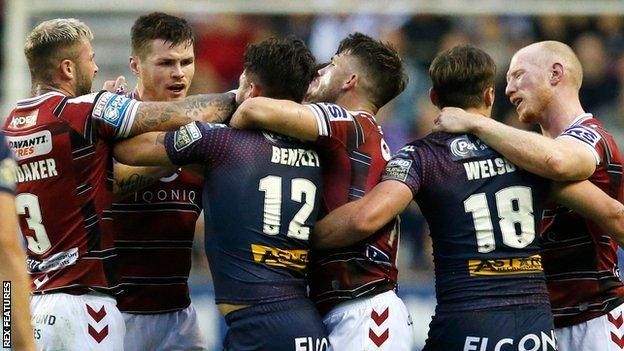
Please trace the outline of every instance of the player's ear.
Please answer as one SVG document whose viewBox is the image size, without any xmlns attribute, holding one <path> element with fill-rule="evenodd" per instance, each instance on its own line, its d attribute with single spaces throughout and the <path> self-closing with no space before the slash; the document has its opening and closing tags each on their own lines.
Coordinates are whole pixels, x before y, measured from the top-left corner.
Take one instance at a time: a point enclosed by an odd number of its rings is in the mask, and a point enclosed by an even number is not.
<svg viewBox="0 0 624 351">
<path fill-rule="evenodd" d="M 552 65 L 549 74 L 550 72 L 549 81 L 551 85 L 556 85 L 563 79 L 564 73 L 564 68 L 562 64 L 557 62 Z"/>
<path fill-rule="evenodd" d="M 69 80 L 74 79 L 76 74 L 76 70 L 75 65 L 73 61 L 69 59 L 63 59 L 60 63 L 60 71 L 61 75 L 64 80 Z"/>
<path fill-rule="evenodd" d="M 129 59 L 129 65 L 132 73 L 137 77 L 139 73 L 138 68 L 139 61 L 138 63 L 138 57 L 136 56 L 130 56 Z"/>
<path fill-rule="evenodd" d="M 248 90 L 249 96 L 247 97 L 252 97 L 263 96 L 263 91 L 262 87 L 259 84 L 251 82 L 248 84 L 250 85 L 250 89 Z"/>
<path fill-rule="evenodd" d="M 485 89 L 483 94 L 484 94 L 483 98 L 485 106 L 485 107 L 489 108 L 493 105 L 495 96 L 495 91 L 493 87 L 489 87 Z"/>
<path fill-rule="evenodd" d="M 357 85 L 359 80 L 359 76 L 356 74 L 352 74 L 348 79 L 343 85 L 343 89 L 345 90 L 349 90 L 355 88 Z"/>
<path fill-rule="evenodd" d="M 440 108 L 440 105 L 439 105 L 437 92 L 432 88 L 430 88 L 429 91 L 429 96 L 430 100 L 434 106 Z"/>
</svg>

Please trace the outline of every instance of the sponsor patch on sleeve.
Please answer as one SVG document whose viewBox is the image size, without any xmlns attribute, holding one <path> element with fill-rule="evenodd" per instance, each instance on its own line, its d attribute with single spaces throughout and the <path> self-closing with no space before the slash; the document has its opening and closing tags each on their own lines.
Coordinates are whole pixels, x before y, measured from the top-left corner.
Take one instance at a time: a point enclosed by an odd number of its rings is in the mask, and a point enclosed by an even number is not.
<svg viewBox="0 0 624 351">
<path fill-rule="evenodd" d="M 560 136 L 567 136 L 572 137 L 591 146 L 593 149 L 601 138 L 600 134 L 590 128 L 583 126 L 575 126 L 565 130 Z"/>
<path fill-rule="evenodd" d="M 124 118 L 130 110 L 133 100 L 123 96 L 106 92 L 101 94 L 95 102 L 92 115 L 117 129 L 121 126 Z"/>
<path fill-rule="evenodd" d="M 326 113 L 330 121 L 335 120 L 343 120 L 345 121 L 353 119 L 353 117 L 347 110 L 340 106 L 335 104 L 325 103 L 321 103 L 319 104 Z"/>
<path fill-rule="evenodd" d="M 179 129 L 174 134 L 174 147 L 176 151 L 180 151 L 186 148 L 202 138 L 202 134 L 194 121 L 184 126 Z"/>
<path fill-rule="evenodd" d="M 394 159 L 389 161 L 385 168 L 382 179 L 385 180 L 398 180 L 404 182 L 406 181 L 412 164 L 412 160 L 398 159 Z"/>
</svg>

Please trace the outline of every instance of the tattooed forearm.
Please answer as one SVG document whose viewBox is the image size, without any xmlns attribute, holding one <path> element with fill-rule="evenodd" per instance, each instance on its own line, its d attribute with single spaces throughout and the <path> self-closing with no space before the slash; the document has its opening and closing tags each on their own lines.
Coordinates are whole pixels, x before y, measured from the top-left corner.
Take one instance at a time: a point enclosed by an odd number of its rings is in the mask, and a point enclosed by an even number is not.
<svg viewBox="0 0 624 351">
<path fill-rule="evenodd" d="M 145 102 L 140 105 L 134 120 L 130 134 L 134 135 L 151 131 L 161 131 L 172 130 L 196 120 L 207 122 L 221 123 L 225 121 L 232 115 L 236 108 L 235 95 L 229 92 L 221 94 L 209 94 L 192 96 L 180 101 L 170 102 Z"/>
<path fill-rule="evenodd" d="M 160 178 L 171 175 L 178 167 L 133 167 L 117 163 L 115 166 L 114 197 L 113 195 L 114 200 L 120 200 L 127 197 L 133 193 L 145 188 L 157 182 Z"/>
</svg>

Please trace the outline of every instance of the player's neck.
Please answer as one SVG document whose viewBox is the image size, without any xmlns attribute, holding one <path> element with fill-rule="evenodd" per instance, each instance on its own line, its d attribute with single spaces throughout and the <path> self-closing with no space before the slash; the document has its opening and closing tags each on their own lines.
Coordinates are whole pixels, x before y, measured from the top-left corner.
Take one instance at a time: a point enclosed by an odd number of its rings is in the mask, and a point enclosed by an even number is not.
<svg viewBox="0 0 624 351">
<path fill-rule="evenodd" d="M 42 95 L 49 92 L 58 92 L 66 96 L 75 96 L 75 91 L 69 87 L 63 86 L 64 85 L 59 86 L 55 86 L 48 84 L 37 82 L 32 84 L 31 93 L 32 97 Z"/>
<path fill-rule="evenodd" d="M 349 94 L 345 94 L 338 98 L 335 103 L 341 106 L 350 111 L 363 111 L 368 113 L 372 115 L 376 114 L 378 110 L 373 104 L 364 99 L 359 98 L 355 98 Z"/>
<path fill-rule="evenodd" d="M 553 100 L 545 112 L 545 117 L 541 120 L 540 125 L 543 134 L 552 138 L 559 136 L 562 132 L 572 124 L 577 117 L 585 113 L 585 112 L 580 103 L 577 95 L 576 97 L 558 98 Z"/>
<path fill-rule="evenodd" d="M 133 98 L 137 100 L 144 101 L 154 101 L 153 97 L 149 96 L 149 95 L 145 89 L 142 84 L 138 83 L 134 90 L 133 97 Z"/>
<path fill-rule="evenodd" d="M 483 107 L 475 108 L 471 107 L 469 108 L 465 108 L 466 112 L 482 115 L 486 117 L 491 118 L 491 108 L 488 108 L 484 106 Z"/>
</svg>

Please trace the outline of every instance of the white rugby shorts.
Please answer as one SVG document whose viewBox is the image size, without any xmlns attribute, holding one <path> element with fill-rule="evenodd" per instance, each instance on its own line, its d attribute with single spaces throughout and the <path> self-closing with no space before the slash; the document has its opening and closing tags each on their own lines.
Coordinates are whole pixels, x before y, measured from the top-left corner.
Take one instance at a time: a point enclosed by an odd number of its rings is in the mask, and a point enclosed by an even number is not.
<svg viewBox="0 0 624 351">
<path fill-rule="evenodd" d="M 31 308 L 34 337 L 39 350 L 46 351 L 82 351 L 86 350 L 103 351 L 122 351 L 125 329 L 123 318 L 116 305 L 116 300 L 110 296 L 98 293 L 89 293 L 81 295 L 74 295 L 62 293 L 43 294 L 31 296 Z"/>
<path fill-rule="evenodd" d="M 343 350 L 386 351 L 412 351 L 414 346 L 415 338 L 412 321 L 406 306 L 394 291 L 388 291 L 371 297 L 359 298 L 339 304 L 335 307 L 322 319 L 328 330 L 330 344 L 333 350 L 339 351 Z"/>
<path fill-rule="evenodd" d="M 566 327 L 554 329 L 557 338 L 559 351 L 620 351 L 624 350 L 624 303 L 603 316 L 598 317 L 582 323 Z"/>
<path fill-rule="evenodd" d="M 199 327 L 196 311 L 192 304 L 184 310 L 166 313 L 152 314 L 138 314 L 122 313 L 126 324 L 126 334 L 124 342 L 125 351 L 143 351 L 148 350 L 152 351 L 167 350 L 187 350 L 208 351 L 207 342 Z"/>
</svg>

